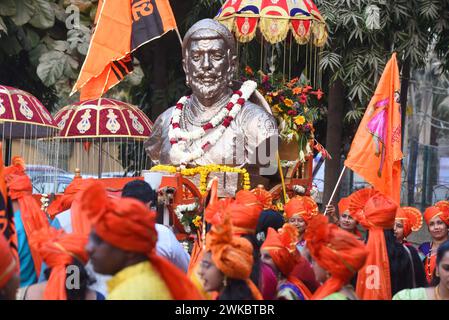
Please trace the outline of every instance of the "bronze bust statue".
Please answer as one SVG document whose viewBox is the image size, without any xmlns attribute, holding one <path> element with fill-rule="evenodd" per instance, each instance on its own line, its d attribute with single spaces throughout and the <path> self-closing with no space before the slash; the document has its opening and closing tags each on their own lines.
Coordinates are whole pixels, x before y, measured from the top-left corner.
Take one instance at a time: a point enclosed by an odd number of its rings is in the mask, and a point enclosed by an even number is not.
<svg viewBox="0 0 449 320">
<path fill-rule="evenodd" d="M 204 19 L 193 25 L 186 34 L 183 41 L 183 66 L 186 76 L 186 83 L 192 90 L 191 96 L 185 99 L 184 107 L 179 112 L 179 128 L 185 133 L 197 131 L 212 122 L 214 118 L 227 107 L 235 94 L 232 80 L 236 66 L 236 47 L 234 37 L 226 27 L 218 22 L 210 19 Z M 277 149 L 278 132 L 275 118 L 261 106 L 253 103 L 247 100 L 243 103 L 240 110 L 228 125 L 216 143 L 199 156 L 189 158 L 187 165 L 196 165 L 219 164 L 235 166 L 266 164 L 270 161 L 272 165 Z M 173 142 L 169 135 L 176 109 L 180 109 L 178 105 L 167 109 L 155 122 L 153 131 L 145 145 L 146 151 L 154 163 L 179 165 L 182 161 L 176 158 L 172 152 Z M 186 153 L 202 147 L 210 135 L 221 128 L 214 127 L 203 136 L 182 141 L 182 151 Z M 270 159 L 261 161 L 257 155 L 259 148 L 262 144 L 268 144 L 269 140 L 276 141 L 276 146 L 271 148 L 269 155 Z M 263 146 L 263 157 L 267 157 L 267 147 Z"/>
</svg>

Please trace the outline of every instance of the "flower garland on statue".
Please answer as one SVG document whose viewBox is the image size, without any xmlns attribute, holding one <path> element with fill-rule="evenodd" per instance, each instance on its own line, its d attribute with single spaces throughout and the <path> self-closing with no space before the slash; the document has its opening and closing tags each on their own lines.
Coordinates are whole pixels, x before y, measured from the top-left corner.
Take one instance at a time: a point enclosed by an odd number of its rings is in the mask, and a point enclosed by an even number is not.
<svg viewBox="0 0 449 320">
<path fill-rule="evenodd" d="M 181 97 L 173 111 L 168 134 L 171 143 L 170 158 L 176 164 L 187 164 L 203 156 L 208 149 L 215 145 L 238 114 L 245 103 L 257 88 L 257 83 L 253 81 L 249 80 L 244 82 L 240 90 L 235 91 L 226 107 L 224 108 L 206 124 L 200 128 L 190 132 L 181 129 L 180 123 L 182 112 L 190 97 Z M 211 129 L 216 129 L 206 140 L 201 147 L 196 147 L 190 152 L 186 151 L 186 143 L 204 138 Z"/>
<path fill-rule="evenodd" d="M 207 178 L 211 172 L 237 173 L 243 175 L 243 190 L 250 190 L 251 187 L 250 176 L 246 169 L 232 167 L 220 165 L 211 164 L 211 165 L 200 166 L 193 168 L 185 168 L 180 170 L 181 175 L 186 176 L 194 176 L 200 173 L 200 182 L 199 189 L 202 195 L 207 192 Z M 160 171 L 174 174 L 178 171 L 178 167 L 167 165 L 158 165 L 150 169 L 151 173 L 152 172 Z"/>
<path fill-rule="evenodd" d="M 196 226 L 195 227 L 199 228 L 198 222 L 198 218 L 199 218 L 201 222 L 201 216 L 197 215 L 190 221 L 189 219 L 185 219 L 185 217 L 184 213 L 187 212 L 192 212 L 198 209 L 198 204 L 196 203 L 191 203 L 193 204 L 179 205 L 177 206 L 174 211 L 178 219 L 181 223 L 183 225 L 184 229 L 187 233 L 191 233 L 191 228 L 190 224 L 192 223 Z"/>
</svg>

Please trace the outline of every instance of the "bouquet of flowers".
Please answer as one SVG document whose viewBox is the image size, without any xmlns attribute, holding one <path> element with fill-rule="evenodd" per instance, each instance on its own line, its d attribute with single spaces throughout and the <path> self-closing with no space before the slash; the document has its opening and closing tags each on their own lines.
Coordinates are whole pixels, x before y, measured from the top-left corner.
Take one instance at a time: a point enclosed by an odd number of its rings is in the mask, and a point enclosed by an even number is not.
<svg viewBox="0 0 449 320">
<path fill-rule="evenodd" d="M 315 90 L 304 80 L 297 78 L 285 81 L 282 75 L 268 75 L 260 71 L 256 74 L 248 65 L 245 69 L 243 80 L 250 79 L 258 82 L 258 90 L 264 97 L 270 106 L 274 115 L 278 122 L 279 134 L 282 140 L 288 143 L 294 141 L 298 141 L 299 151 L 299 160 L 304 163 L 307 157 L 313 154 L 313 148 L 327 156 L 329 156 L 321 144 L 316 141 L 314 135 L 314 123 L 320 116 L 319 102 L 322 98 L 324 94 L 321 89 Z"/>
</svg>

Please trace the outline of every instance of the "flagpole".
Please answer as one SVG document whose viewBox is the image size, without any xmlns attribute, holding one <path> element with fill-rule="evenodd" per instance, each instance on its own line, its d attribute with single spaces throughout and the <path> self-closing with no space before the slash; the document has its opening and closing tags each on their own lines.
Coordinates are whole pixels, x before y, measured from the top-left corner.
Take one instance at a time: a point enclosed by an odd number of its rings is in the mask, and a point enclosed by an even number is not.
<svg viewBox="0 0 449 320">
<path fill-rule="evenodd" d="M 346 166 L 344 166 L 341 172 L 339 177 L 332 194 L 326 207 L 324 214 L 325 217 L 327 213 L 328 207 L 332 202 L 335 196 L 337 190 L 341 182 L 343 176 L 346 170 Z"/>
<path fill-rule="evenodd" d="M 183 43 L 182 38 L 180 34 L 178 29 L 176 27 L 175 31 L 178 37 L 178 38 L 181 46 L 181 48 Z"/>
</svg>

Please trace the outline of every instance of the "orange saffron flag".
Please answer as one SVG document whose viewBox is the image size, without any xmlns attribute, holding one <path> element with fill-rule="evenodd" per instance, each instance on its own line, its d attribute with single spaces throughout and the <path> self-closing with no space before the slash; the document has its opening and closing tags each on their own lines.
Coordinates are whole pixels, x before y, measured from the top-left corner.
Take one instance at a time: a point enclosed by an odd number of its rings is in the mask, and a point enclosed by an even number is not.
<svg viewBox="0 0 449 320">
<path fill-rule="evenodd" d="M 95 22 L 95 30 L 92 37 L 88 52 L 77 81 L 72 90 L 72 94 L 81 90 L 81 100 L 98 99 L 111 88 L 117 84 L 129 73 L 133 71 L 132 52 L 141 46 L 160 37 L 166 33 L 177 28 L 176 21 L 168 0 L 100 0 L 98 6 Z"/>
<path fill-rule="evenodd" d="M 400 85 L 399 70 L 395 52 L 386 66 L 372 100 L 369 104 L 352 143 L 345 165 L 361 176 L 377 190 L 391 197 L 399 204 L 400 202 L 401 178 L 401 161 L 403 157 L 401 148 L 402 140 L 402 136 L 400 98 Z"/>
</svg>

